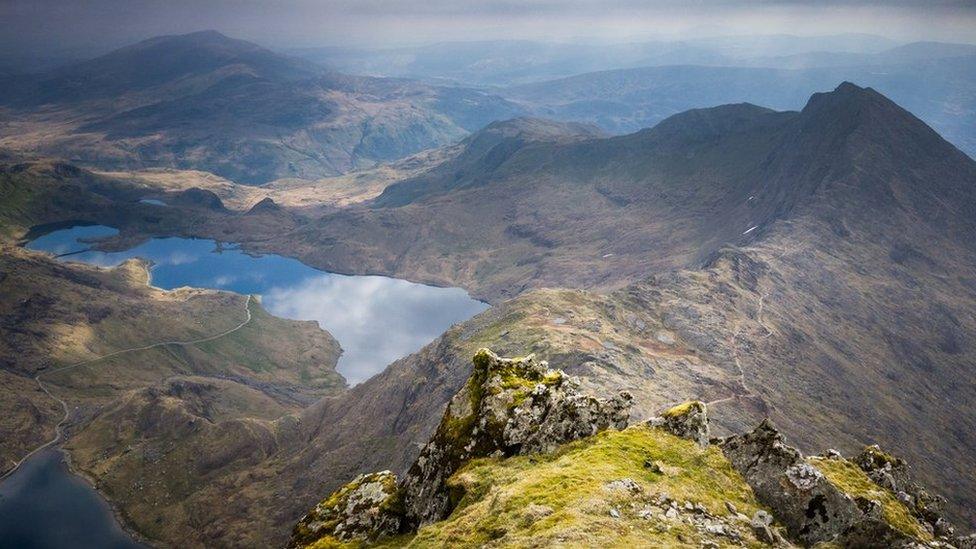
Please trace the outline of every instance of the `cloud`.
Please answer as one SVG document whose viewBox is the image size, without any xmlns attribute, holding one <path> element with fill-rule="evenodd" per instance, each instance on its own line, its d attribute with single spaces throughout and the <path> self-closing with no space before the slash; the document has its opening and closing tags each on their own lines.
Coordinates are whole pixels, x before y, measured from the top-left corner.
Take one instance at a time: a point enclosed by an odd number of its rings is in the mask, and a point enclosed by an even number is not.
<svg viewBox="0 0 976 549">
<path fill-rule="evenodd" d="M 734 0 L 423 0 L 113 0 L 0 0 L 0 46 L 21 51 L 29 47 L 53 50 L 105 50 L 151 36 L 213 29 L 274 47 L 334 45 L 378 45 L 503 38 L 566 39 L 582 36 L 607 39 L 656 36 L 692 37 L 718 33 L 748 34 L 771 33 L 817 34 L 843 32 L 873 32 L 908 39 L 950 39 L 971 41 L 976 12 L 976 3 L 961 0 L 895 1 L 880 3 L 875 0 L 769 0 L 761 2 Z"/>
<path fill-rule="evenodd" d="M 320 275 L 294 286 L 273 288 L 263 294 L 262 303 L 271 314 L 299 320 L 314 320 L 338 340 L 344 351 L 339 364 L 339 371 L 354 385 L 381 371 L 393 361 L 418 350 L 452 325 L 484 310 L 487 306 L 470 298 L 463 290 L 456 288 L 437 288 L 384 277 L 362 276 Z"/>
</svg>

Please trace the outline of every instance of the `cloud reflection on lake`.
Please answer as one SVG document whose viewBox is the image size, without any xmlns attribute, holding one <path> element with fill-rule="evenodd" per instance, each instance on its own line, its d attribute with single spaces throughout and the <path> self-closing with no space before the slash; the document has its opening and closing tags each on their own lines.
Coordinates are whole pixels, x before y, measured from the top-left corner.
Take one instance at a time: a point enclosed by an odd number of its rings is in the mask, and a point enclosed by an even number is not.
<svg viewBox="0 0 976 549">
<path fill-rule="evenodd" d="M 325 274 L 288 287 L 274 287 L 264 294 L 263 303 L 271 313 L 287 318 L 317 321 L 334 335 L 344 349 L 341 361 L 341 372 L 354 384 L 378 372 L 382 367 L 405 355 L 405 350 L 417 350 L 443 332 L 447 327 L 481 312 L 487 306 L 470 298 L 463 290 L 456 288 L 437 288 L 385 277 L 371 276 L 341 276 Z"/>
<path fill-rule="evenodd" d="M 314 320 L 338 340 L 344 351 L 337 369 L 354 385 L 381 371 L 391 362 L 418 350 L 452 325 L 485 310 L 488 306 L 473 299 L 459 288 L 439 288 L 381 276 L 348 276 L 329 273 L 309 267 L 296 260 L 276 255 L 251 256 L 232 245 L 219 246 L 212 240 L 173 238 L 151 239 L 129 250 L 109 253 L 88 250 L 89 245 L 77 240 L 117 235 L 116 229 L 102 226 L 86 226 L 56 231 L 32 241 L 27 247 L 59 254 L 77 252 L 62 259 L 112 267 L 130 258 L 139 257 L 153 262 L 151 273 L 153 285 L 165 289 L 187 286 L 217 289 L 260 295 L 266 309 L 277 316 L 299 320 Z"/>
</svg>

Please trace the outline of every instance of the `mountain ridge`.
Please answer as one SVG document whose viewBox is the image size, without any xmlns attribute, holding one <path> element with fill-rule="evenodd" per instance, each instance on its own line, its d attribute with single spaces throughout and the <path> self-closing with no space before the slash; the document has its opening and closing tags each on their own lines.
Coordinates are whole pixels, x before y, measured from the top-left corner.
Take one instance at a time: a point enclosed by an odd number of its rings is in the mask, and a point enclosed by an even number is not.
<svg viewBox="0 0 976 549">
<path fill-rule="evenodd" d="M 593 122 L 613 133 L 629 133 L 655 124 L 672 114 L 710 105 L 746 101 L 780 110 L 800 110 L 813 92 L 834 86 L 841 81 L 854 81 L 880 90 L 937 129 L 942 135 L 972 156 L 976 153 L 976 144 L 970 122 L 973 106 L 967 92 L 975 78 L 973 56 L 929 61 L 919 61 L 888 66 L 862 65 L 851 67 L 834 67 L 789 69 L 756 67 L 675 65 L 611 70 L 580 74 L 560 79 L 507 88 L 498 92 L 538 116 Z"/>
</svg>

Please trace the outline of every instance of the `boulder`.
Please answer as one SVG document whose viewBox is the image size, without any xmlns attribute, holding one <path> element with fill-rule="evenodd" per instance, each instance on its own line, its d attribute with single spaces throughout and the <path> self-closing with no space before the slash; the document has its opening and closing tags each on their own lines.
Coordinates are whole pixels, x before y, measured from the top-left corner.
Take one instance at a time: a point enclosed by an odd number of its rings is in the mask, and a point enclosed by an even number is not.
<svg viewBox="0 0 976 549">
<path fill-rule="evenodd" d="M 805 546 L 810 546 L 825 542 L 847 547 L 897 547 L 913 545 L 926 541 L 927 537 L 916 521 L 909 518 L 906 524 L 893 524 L 880 499 L 893 510 L 902 505 L 889 494 L 885 497 L 884 488 L 875 485 L 853 464 L 839 457 L 805 459 L 797 449 L 785 444 L 780 433 L 764 420 L 756 429 L 749 433 L 729 437 L 720 443 L 722 451 L 751 487 L 758 500 L 771 509 L 777 521 L 786 527 L 790 538 Z M 837 476 L 832 478 L 846 477 L 842 484 L 830 479 L 818 468 L 829 466 Z"/>
<path fill-rule="evenodd" d="M 324 537 L 331 537 L 341 541 L 360 539 L 375 539 L 380 536 L 397 534 L 401 525 L 401 511 L 399 504 L 396 475 L 389 471 L 361 475 L 338 490 L 321 502 L 300 520 L 294 529 L 290 547 L 302 547 Z"/>
<path fill-rule="evenodd" d="M 662 428 L 678 437 L 691 440 L 704 447 L 709 444 L 709 431 L 706 405 L 699 401 L 688 401 L 664 411 L 660 416 L 649 420 L 649 424 L 656 427 Z"/>
</svg>

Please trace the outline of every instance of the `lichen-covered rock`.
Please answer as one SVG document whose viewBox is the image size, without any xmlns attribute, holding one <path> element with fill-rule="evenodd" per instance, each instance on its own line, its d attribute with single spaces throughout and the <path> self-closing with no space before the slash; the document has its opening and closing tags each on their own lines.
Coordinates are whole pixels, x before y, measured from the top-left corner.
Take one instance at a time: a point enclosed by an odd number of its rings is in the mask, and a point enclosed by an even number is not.
<svg viewBox="0 0 976 549">
<path fill-rule="evenodd" d="M 894 493 L 909 509 L 918 518 L 923 521 L 934 536 L 947 538 L 953 535 L 954 529 L 944 516 L 945 498 L 927 492 L 914 478 L 906 462 L 885 452 L 876 444 L 864 448 L 862 452 L 853 458 L 852 462 L 865 472 L 872 481 Z"/>
<path fill-rule="evenodd" d="M 475 457 L 506 456 L 550 451 L 560 444 L 592 435 L 604 429 L 627 427 L 631 395 L 624 393 L 613 399 L 599 399 L 580 393 L 577 382 L 560 371 L 549 370 L 544 362 L 537 362 L 533 356 L 510 359 L 502 358 L 483 348 L 474 356 L 474 370 L 466 385 L 451 401 L 437 430 L 403 480 L 402 486 L 407 525 L 414 527 L 445 518 L 461 496 L 448 491 L 446 480 L 465 462 Z"/>
<path fill-rule="evenodd" d="M 648 422 L 653 426 L 662 428 L 679 437 L 694 441 L 701 446 L 706 446 L 709 442 L 709 430 L 706 404 L 699 401 L 688 401 L 664 411 L 659 417 L 651 418 Z"/>
<path fill-rule="evenodd" d="M 396 475 L 389 471 L 361 475 L 332 494 L 301 519 L 294 529 L 290 547 L 302 547 L 324 537 L 331 537 L 337 540 L 374 539 L 383 535 L 391 535 L 400 531 L 402 512 L 399 503 Z"/>
<path fill-rule="evenodd" d="M 810 545 L 819 542 L 832 540 L 850 527 L 858 513 L 853 502 L 822 477 L 805 470 L 803 458 L 799 451 L 785 444 L 777 431 L 765 421 L 752 432 L 727 438 L 722 444 L 723 452 L 735 468 L 740 472 L 756 494 L 758 499 L 776 511 L 777 517 L 786 527 L 793 538 Z"/>
<path fill-rule="evenodd" d="M 875 484 L 853 463 L 836 456 L 805 459 L 798 450 L 785 444 L 780 434 L 765 421 L 752 432 L 727 438 L 720 444 L 723 452 L 752 488 L 757 498 L 771 509 L 779 522 L 785 525 L 791 538 L 807 546 L 829 541 L 846 547 L 893 547 L 922 546 L 932 541 L 932 537 L 887 488 Z"/>
</svg>

